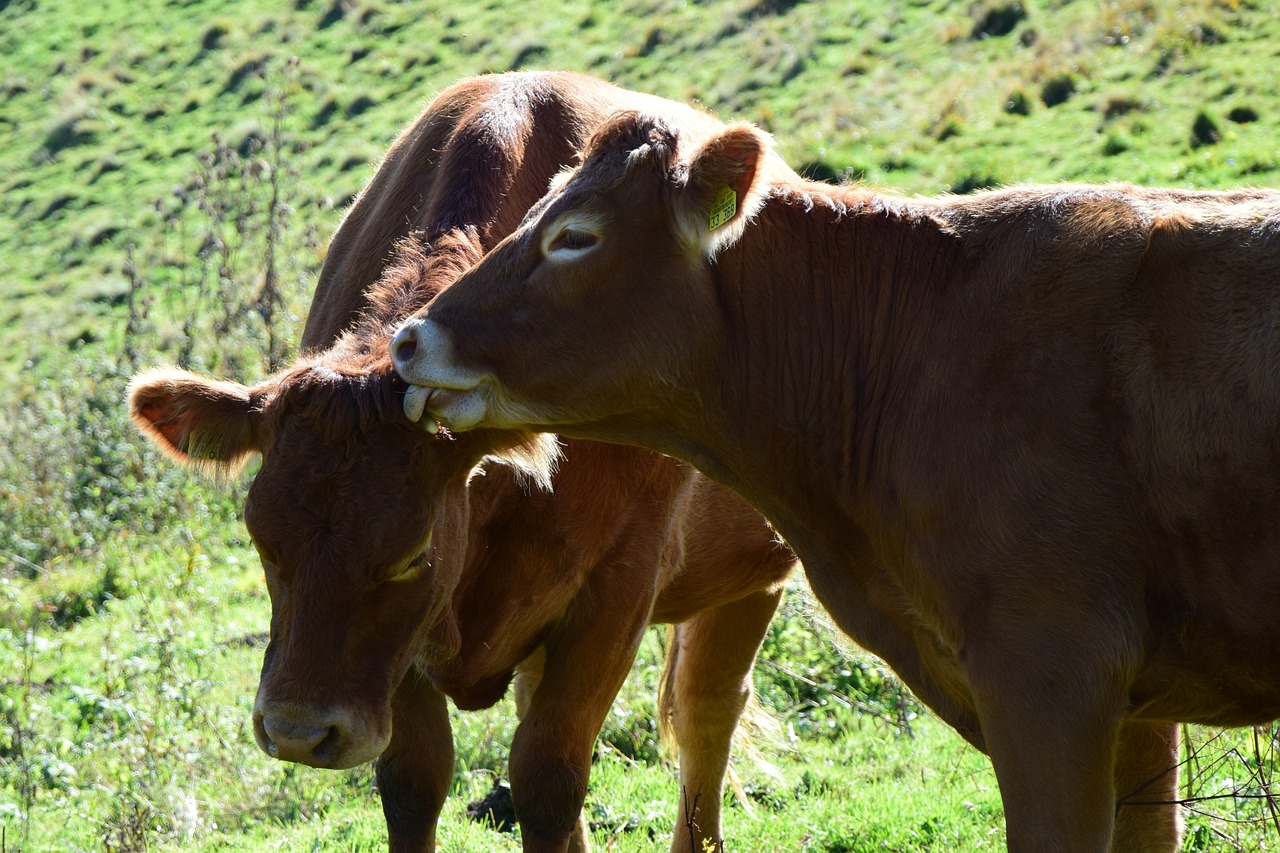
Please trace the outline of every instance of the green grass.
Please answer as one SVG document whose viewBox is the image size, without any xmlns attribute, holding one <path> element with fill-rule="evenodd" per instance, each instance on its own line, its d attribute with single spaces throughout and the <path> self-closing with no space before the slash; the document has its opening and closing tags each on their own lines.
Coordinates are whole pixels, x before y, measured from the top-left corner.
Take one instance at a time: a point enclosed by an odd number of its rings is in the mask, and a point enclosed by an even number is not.
<svg viewBox="0 0 1280 853">
<path fill-rule="evenodd" d="M 88 614 L 54 629 L 64 592 L 48 580 L 12 597 L 10 606 L 35 618 L 7 617 L 0 632 L 0 669 L 19 675 L 2 686 L 11 739 L 15 723 L 23 730 L 21 750 L 7 749 L 4 775 L 11 797 L 23 771 L 35 778 L 24 850 L 92 849 L 102 841 L 110 849 L 236 850 L 382 849 L 386 835 L 368 767 L 332 773 L 276 762 L 259 753 L 248 724 L 268 607 L 249 548 L 190 544 L 140 553 L 126 546 L 107 551 L 116 571 L 115 593 Z M 916 718 L 908 731 L 887 719 L 856 715 L 837 703 L 825 708 L 788 695 L 790 683 L 762 670 L 761 693 L 781 722 L 777 731 L 758 735 L 756 744 L 772 768 L 740 757 L 735 765 L 751 811 L 732 798 L 726 822 L 736 849 L 854 850 L 889 849 L 996 849 L 1001 836 L 999 798 L 988 763 L 931 717 Z M 662 636 L 655 628 L 605 730 L 602 745 L 586 809 L 601 849 L 645 851 L 672 832 L 678 791 L 673 768 L 654 743 L 651 718 Z M 480 797 L 503 772 L 514 720 L 509 701 L 489 714 L 454 714 L 459 753 L 455 790 L 441 829 L 444 850 L 519 850 L 517 836 L 498 834 L 465 818 L 465 803 Z M 843 659 L 801 606 L 799 588 L 793 592 L 787 631 L 774 633 L 770 651 L 820 680 L 835 681 L 854 668 L 878 669 L 872 661 Z M 11 840 L 23 837 L 17 817 L 2 811 Z M 211 532 L 186 529 L 180 539 Z"/>
<path fill-rule="evenodd" d="M 0 0 L 0 644 L 0 847 L 9 850 L 377 850 L 386 844 L 370 768 L 328 773 L 270 761 L 255 746 L 248 723 L 270 605 L 238 515 L 243 483 L 212 488 L 163 461 L 123 423 L 123 385 L 134 369 L 170 360 L 248 381 L 262 375 L 296 337 L 327 237 L 385 147 L 436 91 L 464 75 L 522 67 L 577 69 L 766 127 L 789 162 L 821 178 L 864 181 L 907 193 L 965 192 L 1003 182 L 1115 179 L 1199 188 L 1280 182 L 1280 20 L 1269 2 L 1236 0 L 1069 2 L 795 0 L 622 0 L 606 10 L 588 0 L 404 4 L 381 0 L 295 0 L 289 4 L 163 0 Z M 987 762 L 926 713 L 910 720 L 897 685 L 873 659 L 842 654 L 796 593 L 772 628 L 755 681 L 780 729 L 757 742 L 772 771 L 743 751 L 734 763 L 751 809 L 734 800 L 725 817 L 732 850 L 1000 850 L 1000 803 Z M 650 850 L 666 844 L 677 806 L 674 768 L 657 743 L 652 717 L 661 641 L 653 632 L 603 734 L 587 805 L 600 850 Z M 1216 739 L 1196 729 L 1191 795 L 1211 798 L 1189 808 L 1187 851 L 1278 849 L 1280 828 L 1263 799 L 1276 766 L 1276 727 Z M 454 714 L 459 750 L 454 796 L 444 817 L 442 850 L 519 850 L 518 838 L 466 820 L 463 808 L 503 775 L 514 718 L 507 705 L 488 714 Z M 270 245 L 283 295 L 270 322 L 256 313 Z M 288 208 L 270 207 L 272 186 L 283 189 Z"/>
<path fill-rule="evenodd" d="M 4 582 L 0 628 L 0 672 L 12 673 L 0 687 L 0 823 L 17 850 L 379 850 L 386 840 L 370 767 L 331 773 L 273 761 L 258 752 L 248 723 L 269 607 L 251 549 L 237 541 L 220 542 L 226 525 L 176 525 L 166 546 L 139 547 L 126 538 L 103 549 L 98 573 L 50 572 L 29 583 Z M 725 828 L 735 850 L 1002 850 L 1002 811 L 990 764 L 934 718 L 908 703 L 908 718 L 880 665 L 863 655 L 843 656 L 813 612 L 802 587 L 795 587 L 771 632 L 756 678 L 758 694 L 777 725 L 756 731 L 751 753 L 738 751 L 734 766 L 748 805 L 730 795 Z M 600 850 L 645 851 L 664 844 L 676 818 L 677 784 L 670 758 L 656 747 L 651 719 L 663 635 L 655 629 L 647 635 L 638 663 L 605 728 L 586 806 Z M 445 851 L 518 851 L 518 835 L 500 834 L 465 818 L 464 808 L 503 776 L 514 719 L 509 701 L 487 713 L 453 714 L 458 750 L 454 795 L 443 817 L 441 841 Z M 1260 802 L 1243 799 L 1202 803 L 1215 817 L 1192 816 L 1187 850 L 1276 849 L 1277 837 Z M 1248 731 L 1229 736 L 1234 755 L 1220 743 L 1201 751 L 1194 794 L 1258 793 L 1246 778 L 1253 769 L 1275 772 L 1275 728 L 1255 763 Z M 86 611 L 66 608 L 67 594 L 101 588 L 108 573 L 112 592 Z M 851 710 L 849 700 L 864 703 L 867 713 Z"/>
</svg>

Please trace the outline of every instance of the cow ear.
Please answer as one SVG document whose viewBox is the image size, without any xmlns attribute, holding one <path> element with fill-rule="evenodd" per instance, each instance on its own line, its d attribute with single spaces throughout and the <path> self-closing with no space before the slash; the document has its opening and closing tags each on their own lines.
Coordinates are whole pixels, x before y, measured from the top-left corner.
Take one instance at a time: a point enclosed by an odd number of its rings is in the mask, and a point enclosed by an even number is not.
<svg viewBox="0 0 1280 853">
<path fill-rule="evenodd" d="M 690 243 L 699 246 L 709 258 L 735 242 L 763 202 L 765 189 L 765 164 L 772 144 L 767 134 L 747 124 L 735 124 L 709 139 L 688 158 L 686 182 L 677 198 L 677 220 Z"/>
<path fill-rule="evenodd" d="M 129 383 L 128 396 L 130 416 L 139 430 L 179 463 L 203 466 L 230 472 L 250 453 L 260 449 L 257 441 L 258 405 L 250 388 L 236 383 L 215 380 L 181 370 L 157 370 L 138 375 Z"/>
</svg>

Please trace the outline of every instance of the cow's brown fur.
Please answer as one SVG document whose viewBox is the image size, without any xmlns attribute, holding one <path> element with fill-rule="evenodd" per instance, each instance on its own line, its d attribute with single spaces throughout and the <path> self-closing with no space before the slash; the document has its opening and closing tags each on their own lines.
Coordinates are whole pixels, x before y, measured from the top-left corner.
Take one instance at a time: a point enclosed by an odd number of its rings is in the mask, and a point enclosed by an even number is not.
<svg viewBox="0 0 1280 853">
<path fill-rule="evenodd" d="M 914 199 L 778 178 L 760 167 L 769 142 L 750 126 L 735 126 L 703 145 L 662 119 L 620 115 L 596 135 L 584 165 L 555 188 L 525 225 L 398 334 L 392 346 L 402 377 L 432 391 L 427 411 L 452 427 L 532 427 L 647 446 L 684 458 L 741 493 L 770 519 L 795 549 L 820 600 L 856 640 L 881 655 L 951 719 L 976 723 L 1000 781 L 1011 851 L 1174 850 L 1181 831 L 1173 808 L 1125 808 L 1137 787 L 1155 781 L 1139 798 L 1175 798 L 1176 720 L 1221 725 L 1259 724 L 1280 714 L 1280 191 L 1218 193 L 1103 186 L 1020 187 L 964 197 Z M 706 214 L 723 187 L 737 191 L 739 213 L 713 233 Z M 566 244 L 553 234 L 566 221 L 590 233 Z"/>
<path fill-rule="evenodd" d="M 676 461 L 641 449 L 567 441 L 553 492 L 543 491 L 496 463 L 475 467 L 489 453 L 529 470 L 545 466 L 545 447 L 527 434 L 425 435 L 401 413 L 405 385 L 392 371 L 385 344 L 391 326 L 445 287 L 515 225 L 594 127 L 617 107 L 642 103 L 711 130 L 719 123 L 689 109 L 574 75 L 517 74 L 478 78 L 449 89 L 401 136 L 339 229 L 322 272 L 303 342 L 311 350 L 294 365 L 252 388 L 168 369 L 138 377 L 131 388 L 131 412 L 142 429 L 179 460 L 227 468 L 255 450 L 264 456 L 246 500 L 246 522 L 264 565 L 274 610 L 253 721 L 261 747 L 279 757 L 333 768 L 379 757 L 378 777 L 393 850 L 434 850 L 435 822 L 452 777 L 453 753 L 445 695 L 462 708 L 486 708 L 501 698 L 515 672 L 519 720 L 509 762 L 525 850 L 583 849 L 587 842 L 581 812 L 594 739 L 632 660 L 643 629 L 651 621 L 679 623 L 673 667 L 675 735 L 684 750 L 681 782 L 700 803 L 693 839 L 678 820 L 674 850 L 719 841 L 721 794 L 730 738 L 750 691 L 750 668 L 794 558 L 761 518 L 736 496 Z"/>
</svg>

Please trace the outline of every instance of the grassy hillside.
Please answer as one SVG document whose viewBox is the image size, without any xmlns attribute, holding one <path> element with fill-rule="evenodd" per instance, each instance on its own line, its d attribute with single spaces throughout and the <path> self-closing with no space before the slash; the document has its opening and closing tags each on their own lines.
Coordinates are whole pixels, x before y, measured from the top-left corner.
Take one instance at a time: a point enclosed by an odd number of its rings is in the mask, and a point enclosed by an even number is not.
<svg viewBox="0 0 1280 853">
<path fill-rule="evenodd" d="M 467 74 L 531 67 L 577 69 L 757 123 L 774 133 L 787 160 L 820 178 L 866 181 L 908 193 L 964 192 L 1007 181 L 1122 180 L 1195 187 L 1280 184 L 1280 18 L 1271 2 L 1120 0 L 1112 2 L 789 0 L 563 2 L 319 0 L 256 4 L 223 0 L 0 0 L 0 850 L 381 849 L 382 825 L 369 768 L 330 774 L 271 761 L 258 752 L 247 724 L 270 607 L 238 514 L 243 483 L 214 488 L 156 458 L 123 423 L 122 386 L 136 367 L 171 361 L 251 380 L 290 352 L 328 236 L 388 143 L 438 89 Z M 756 682 L 780 729 L 759 740 L 772 769 L 741 756 L 742 801 L 728 812 L 735 850 L 976 850 L 1002 847 L 1000 804 L 988 763 L 903 696 L 876 661 L 838 652 L 796 591 L 770 636 Z M 674 820 L 675 782 L 652 732 L 653 688 L 662 651 L 654 633 L 606 729 L 587 805 L 600 848 L 650 851 Z M 1193 729 L 1190 769 L 1187 851 L 1278 849 L 1280 824 L 1269 810 L 1277 727 L 1220 739 Z M 462 811 L 503 773 L 513 717 L 507 709 L 456 717 L 460 754 L 445 850 L 518 850 L 518 839 L 468 821 Z"/>
<path fill-rule="evenodd" d="M 1277 69 L 1280 65 L 1280 20 L 1270 2 L 1116 0 L 1104 3 L 991 0 L 976 3 L 764 0 L 694 3 L 677 0 L 626 0 L 605 8 L 585 0 L 540 5 L 505 1 L 403 4 L 372 0 L 298 0 L 284 5 L 222 1 L 18 0 L 0 5 L 0 363 L 10 376 L 28 360 L 56 358 L 67 343 L 103 337 L 102 326 L 121 316 L 125 291 L 123 248 L 130 242 L 158 255 L 167 221 L 153 203 L 169 203 L 215 132 L 242 151 L 269 133 L 274 111 L 269 92 L 282 84 L 287 57 L 298 57 L 286 126 L 290 159 L 299 169 L 292 196 L 300 220 L 328 233 L 386 144 L 436 90 L 463 75 L 525 67 L 571 68 L 674 98 L 696 100 L 723 115 L 751 120 L 774 132 L 790 161 L 824 177 L 857 177 L 915 192 L 962 191 L 999 182 L 1120 179 L 1189 186 L 1266 184 L 1280 176 Z M 319 260 L 315 252 L 298 260 L 305 271 Z"/>
</svg>

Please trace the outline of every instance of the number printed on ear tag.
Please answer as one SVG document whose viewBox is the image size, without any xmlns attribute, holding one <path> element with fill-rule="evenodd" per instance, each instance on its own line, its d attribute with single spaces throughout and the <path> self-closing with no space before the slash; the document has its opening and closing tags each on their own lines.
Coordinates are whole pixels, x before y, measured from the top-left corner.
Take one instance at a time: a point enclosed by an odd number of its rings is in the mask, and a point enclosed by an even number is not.
<svg viewBox="0 0 1280 853">
<path fill-rule="evenodd" d="M 736 212 L 737 193 L 731 188 L 726 185 L 717 196 L 710 212 L 709 221 L 709 229 L 714 230 L 732 219 Z"/>
</svg>

